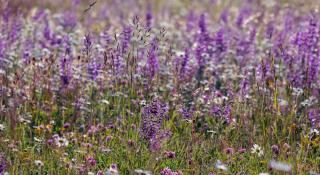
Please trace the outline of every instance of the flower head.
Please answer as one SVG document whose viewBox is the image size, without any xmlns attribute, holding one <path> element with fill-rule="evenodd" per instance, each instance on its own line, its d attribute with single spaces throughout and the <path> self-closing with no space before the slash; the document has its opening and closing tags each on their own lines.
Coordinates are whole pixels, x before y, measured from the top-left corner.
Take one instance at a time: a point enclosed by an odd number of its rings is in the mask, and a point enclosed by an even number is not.
<svg viewBox="0 0 320 175">
<path fill-rule="evenodd" d="M 260 157 L 262 157 L 264 155 L 264 151 L 263 150 L 259 145 L 256 144 L 255 143 L 251 149 L 251 153 L 256 154 Z"/>
<path fill-rule="evenodd" d="M 45 165 L 44 164 L 41 160 L 35 160 L 35 162 L 34 162 L 37 167 L 41 167 Z"/>
</svg>

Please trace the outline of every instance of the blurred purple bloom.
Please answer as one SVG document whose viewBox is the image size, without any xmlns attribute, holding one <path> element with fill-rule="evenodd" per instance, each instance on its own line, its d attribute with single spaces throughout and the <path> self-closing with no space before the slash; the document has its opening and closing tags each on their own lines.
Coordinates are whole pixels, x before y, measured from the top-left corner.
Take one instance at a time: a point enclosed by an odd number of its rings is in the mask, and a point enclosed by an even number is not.
<svg viewBox="0 0 320 175">
<path fill-rule="evenodd" d="M 7 165 L 7 163 L 4 155 L 1 153 L 0 156 L 0 174 L 3 174 L 6 169 Z"/>
<path fill-rule="evenodd" d="M 309 119 L 312 126 L 313 127 L 320 127 L 320 110 L 315 108 L 311 109 L 310 109 L 308 113 Z"/>
<path fill-rule="evenodd" d="M 177 172 L 173 171 L 169 168 L 163 168 L 165 169 L 161 170 L 160 175 L 181 175 L 183 174 L 179 171 Z"/>
</svg>

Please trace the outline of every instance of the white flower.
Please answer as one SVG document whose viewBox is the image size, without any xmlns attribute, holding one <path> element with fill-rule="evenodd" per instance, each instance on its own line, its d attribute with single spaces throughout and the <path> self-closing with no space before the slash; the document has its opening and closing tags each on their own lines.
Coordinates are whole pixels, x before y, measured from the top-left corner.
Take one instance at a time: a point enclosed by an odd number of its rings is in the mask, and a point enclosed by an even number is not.
<svg viewBox="0 0 320 175">
<path fill-rule="evenodd" d="M 44 166 L 44 163 L 40 160 L 35 160 L 35 162 L 36 166 L 40 167 Z"/>
<path fill-rule="evenodd" d="M 219 160 L 218 159 L 215 165 L 215 168 L 218 169 L 225 171 L 228 171 L 228 169 L 227 165 L 224 164 Z"/>
<path fill-rule="evenodd" d="M 286 163 L 273 160 L 271 160 L 269 164 L 270 167 L 275 170 L 286 172 L 291 172 L 291 167 L 292 169 L 291 165 L 290 165 Z"/>
<path fill-rule="evenodd" d="M 268 173 L 259 173 L 259 175 L 271 175 Z"/>
<path fill-rule="evenodd" d="M 66 138 L 62 137 L 57 137 L 55 140 L 55 144 L 59 147 L 67 147 L 69 143 L 69 142 Z"/>
<path fill-rule="evenodd" d="M 118 169 L 117 169 L 116 165 L 112 164 L 114 165 L 111 165 L 109 169 L 106 171 L 106 175 L 119 175 Z"/>
<path fill-rule="evenodd" d="M 320 135 L 320 134 L 319 130 L 315 129 L 311 129 L 310 131 L 310 135 L 316 134 L 314 135 Z"/>
<path fill-rule="evenodd" d="M 142 100 L 140 103 L 141 106 L 146 106 L 146 100 Z"/>
<path fill-rule="evenodd" d="M 88 175 L 94 175 L 96 174 L 92 172 L 88 172 Z"/>
<path fill-rule="evenodd" d="M 255 143 L 251 149 L 251 153 L 256 154 L 258 154 L 259 157 L 262 157 L 264 153 L 263 149 L 258 145 L 256 144 Z"/>
<path fill-rule="evenodd" d="M 5 130 L 5 125 L 4 124 L 0 124 L 0 132 Z"/>
<path fill-rule="evenodd" d="M 51 125 L 55 125 L 55 121 L 53 120 L 51 120 L 50 123 Z"/>
<path fill-rule="evenodd" d="M 40 143 L 43 142 L 43 139 L 35 137 L 34 138 L 35 141 Z"/>
<path fill-rule="evenodd" d="M 111 104 L 110 103 L 110 102 L 104 99 L 99 102 L 106 104 L 107 105 Z"/>
<path fill-rule="evenodd" d="M 31 121 L 22 117 L 19 117 L 18 120 L 20 123 L 26 124 L 30 124 L 31 122 Z"/>
<path fill-rule="evenodd" d="M 152 175 L 151 171 L 142 170 L 140 169 L 136 169 L 135 172 L 139 174 L 146 175 Z"/>
<path fill-rule="evenodd" d="M 295 96 L 299 96 L 303 94 L 303 89 L 299 88 L 293 88 L 293 95 Z"/>
</svg>

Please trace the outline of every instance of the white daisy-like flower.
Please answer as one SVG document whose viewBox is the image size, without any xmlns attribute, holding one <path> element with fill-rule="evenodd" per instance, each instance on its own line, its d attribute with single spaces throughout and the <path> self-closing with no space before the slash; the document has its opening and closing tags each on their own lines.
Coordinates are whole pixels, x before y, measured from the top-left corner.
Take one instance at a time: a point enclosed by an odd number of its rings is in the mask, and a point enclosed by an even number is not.
<svg viewBox="0 0 320 175">
<path fill-rule="evenodd" d="M 146 106 L 146 100 L 142 100 L 140 103 L 141 106 Z"/>
<path fill-rule="evenodd" d="M 140 169 L 136 169 L 135 171 L 137 174 L 146 175 L 152 175 L 151 171 L 148 171 Z"/>
<path fill-rule="evenodd" d="M 218 159 L 215 165 L 215 168 L 218 169 L 225 171 L 228 171 L 228 169 L 227 165 L 224 164 L 219 160 Z"/>
<path fill-rule="evenodd" d="M 34 162 L 36 166 L 40 167 L 44 166 L 44 163 L 40 160 L 35 160 L 35 162 Z"/>
<path fill-rule="evenodd" d="M 259 145 L 256 144 L 255 143 L 251 149 L 251 153 L 253 154 L 257 154 L 260 158 L 261 157 L 264 155 L 264 151 L 263 150 Z"/>
<path fill-rule="evenodd" d="M 271 160 L 269 164 L 270 167 L 275 170 L 286 172 L 291 172 L 292 166 L 286 163 L 273 160 Z"/>
<path fill-rule="evenodd" d="M 259 175 L 271 175 L 268 173 L 259 173 Z"/>
<path fill-rule="evenodd" d="M 319 130 L 315 129 L 311 129 L 310 132 L 311 135 L 314 135 L 312 134 L 319 136 L 320 134 Z"/>
<path fill-rule="evenodd" d="M 69 142 L 66 138 L 62 137 L 57 137 L 55 140 L 55 144 L 59 147 L 67 147 L 69 143 Z"/>
<path fill-rule="evenodd" d="M 4 124 L 0 124 L 0 132 L 5 130 L 5 128 L 6 128 Z"/>
<path fill-rule="evenodd" d="M 117 169 L 116 165 L 112 164 L 114 165 L 111 165 L 109 169 L 106 171 L 106 175 L 119 175 L 118 169 Z"/>
</svg>

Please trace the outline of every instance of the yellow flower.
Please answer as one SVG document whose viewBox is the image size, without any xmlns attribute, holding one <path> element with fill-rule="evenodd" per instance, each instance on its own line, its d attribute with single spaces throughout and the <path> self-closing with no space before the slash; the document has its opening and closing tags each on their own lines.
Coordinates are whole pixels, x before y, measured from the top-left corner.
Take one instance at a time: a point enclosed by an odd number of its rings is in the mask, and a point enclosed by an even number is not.
<svg viewBox="0 0 320 175">
<path fill-rule="evenodd" d="M 53 125 L 49 124 L 47 126 L 46 124 L 46 128 L 50 133 L 52 131 Z"/>
</svg>

